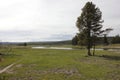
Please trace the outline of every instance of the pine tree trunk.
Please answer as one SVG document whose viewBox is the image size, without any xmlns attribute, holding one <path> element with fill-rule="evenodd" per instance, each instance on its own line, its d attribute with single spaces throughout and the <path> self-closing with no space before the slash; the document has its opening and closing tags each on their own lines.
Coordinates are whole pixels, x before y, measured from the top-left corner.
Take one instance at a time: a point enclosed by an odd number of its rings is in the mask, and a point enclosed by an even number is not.
<svg viewBox="0 0 120 80">
<path fill-rule="evenodd" d="M 88 51 L 88 55 L 91 56 L 91 52 L 90 49 L 91 43 L 90 45 L 91 42 L 89 38 L 88 40 L 88 45 L 87 49 Z"/>
<path fill-rule="evenodd" d="M 91 56 L 92 56 L 90 50 L 90 48 L 88 48 L 88 55 Z"/>
<path fill-rule="evenodd" d="M 95 44 L 94 42 L 93 51 L 93 57 L 95 54 Z"/>
<path fill-rule="evenodd" d="M 88 34 L 88 45 L 87 43 L 88 47 L 87 45 L 88 53 L 88 55 L 91 56 L 92 55 L 90 51 L 91 45 L 91 38 L 90 31 L 90 27 L 89 25 Z"/>
</svg>

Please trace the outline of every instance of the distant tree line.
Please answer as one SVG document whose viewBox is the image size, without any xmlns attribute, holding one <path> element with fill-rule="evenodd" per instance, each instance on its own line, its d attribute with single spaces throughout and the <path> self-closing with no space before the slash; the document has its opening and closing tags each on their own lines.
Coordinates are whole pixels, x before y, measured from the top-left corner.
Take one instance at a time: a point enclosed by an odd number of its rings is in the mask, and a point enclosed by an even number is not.
<svg viewBox="0 0 120 80">
<path fill-rule="evenodd" d="M 27 46 L 27 45 L 26 41 L 25 43 L 19 43 L 16 45 L 21 46 Z"/>
<path fill-rule="evenodd" d="M 101 44 L 105 45 L 114 44 L 120 44 L 120 36 L 118 35 L 111 37 L 103 36 L 105 37 L 97 37 L 96 42 L 94 42 L 98 45 L 102 45 Z M 78 36 L 76 36 L 72 38 L 72 45 L 76 45 L 85 46 L 85 42 L 84 39 L 83 39 Z"/>
<path fill-rule="evenodd" d="M 119 35 L 115 35 L 117 36 L 113 37 L 111 43 L 116 44 L 120 43 L 120 36 Z"/>
</svg>

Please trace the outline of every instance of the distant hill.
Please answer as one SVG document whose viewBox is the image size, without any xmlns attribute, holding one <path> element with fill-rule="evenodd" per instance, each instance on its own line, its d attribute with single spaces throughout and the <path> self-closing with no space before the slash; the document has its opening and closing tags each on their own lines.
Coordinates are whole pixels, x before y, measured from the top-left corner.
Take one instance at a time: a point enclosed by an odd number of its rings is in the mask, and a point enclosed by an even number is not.
<svg viewBox="0 0 120 80">
<path fill-rule="evenodd" d="M 22 46 L 26 43 L 28 44 L 26 45 L 68 45 L 72 44 L 71 40 L 66 40 L 64 41 L 52 41 L 40 42 L 0 42 L 0 45 L 17 45 Z"/>
<path fill-rule="evenodd" d="M 26 44 L 31 45 L 67 45 L 72 44 L 71 40 L 67 40 L 65 41 L 54 41 L 42 42 L 29 42 Z"/>
</svg>

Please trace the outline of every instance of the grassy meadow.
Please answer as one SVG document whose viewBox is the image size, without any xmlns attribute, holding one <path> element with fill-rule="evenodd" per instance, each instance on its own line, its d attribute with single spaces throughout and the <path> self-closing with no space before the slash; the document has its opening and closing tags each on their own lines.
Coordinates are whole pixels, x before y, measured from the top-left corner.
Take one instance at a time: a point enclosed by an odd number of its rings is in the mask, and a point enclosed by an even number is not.
<svg viewBox="0 0 120 80">
<path fill-rule="evenodd" d="M 0 70 L 13 63 L 15 63 L 15 65 L 9 69 L 5 71 L 6 72 L 0 74 L 0 80 L 120 80 L 120 52 L 114 51 L 96 51 L 96 56 L 89 56 L 91 57 L 86 56 L 87 51 L 83 49 L 84 50 L 66 50 L 48 49 L 40 49 L 22 48 L 13 48 L 10 53 L 3 55 L 2 56 L 2 60 L 0 63 Z"/>
</svg>

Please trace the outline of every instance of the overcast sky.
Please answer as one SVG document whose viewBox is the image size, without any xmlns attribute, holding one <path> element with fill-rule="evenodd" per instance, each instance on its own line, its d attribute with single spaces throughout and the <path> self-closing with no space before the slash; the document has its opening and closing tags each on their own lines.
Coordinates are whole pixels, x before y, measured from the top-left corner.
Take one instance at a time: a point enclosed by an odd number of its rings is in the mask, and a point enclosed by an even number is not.
<svg viewBox="0 0 120 80">
<path fill-rule="evenodd" d="M 15 41 L 19 42 L 30 41 L 49 41 L 62 40 L 66 40 L 70 39 L 76 34 L 78 30 L 75 24 L 76 21 L 78 16 L 80 16 L 81 12 L 81 10 L 87 1 L 93 1 L 94 4 L 99 7 L 102 12 L 103 16 L 102 15 L 104 22 L 104 28 L 110 27 L 114 29 L 115 30 L 111 32 L 110 35 L 113 35 L 120 34 L 120 9 L 119 11 L 120 5 L 120 0 L 77 0 L 0 0 L 0 41 L 4 41 L 11 42 Z"/>
</svg>

